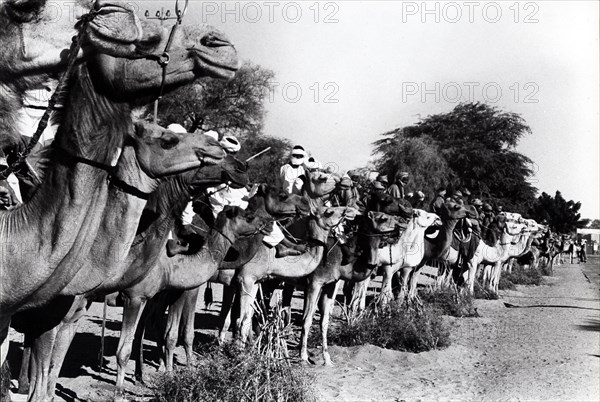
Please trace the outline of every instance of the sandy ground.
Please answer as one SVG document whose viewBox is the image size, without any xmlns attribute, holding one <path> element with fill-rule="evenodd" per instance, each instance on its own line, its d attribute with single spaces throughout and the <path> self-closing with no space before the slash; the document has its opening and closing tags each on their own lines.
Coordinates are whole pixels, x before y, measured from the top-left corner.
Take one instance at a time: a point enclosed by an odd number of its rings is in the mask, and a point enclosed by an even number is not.
<svg viewBox="0 0 600 402">
<path fill-rule="evenodd" d="M 445 318 L 451 327 L 452 344 L 449 348 L 417 354 L 386 350 L 371 345 L 347 348 L 330 347 L 335 367 L 321 367 L 319 350 L 312 350 L 315 365 L 308 368 L 316 377 L 316 387 L 322 400 L 370 401 L 465 400 L 499 401 L 510 400 L 600 400 L 600 267 L 598 259 L 589 258 L 587 265 L 564 265 L 556 268 L 554 277 L 546 279 L 546 285 L 537 287 L 520 287 L 515 291 L 502 292 L 499 301 L 476 300 L 480 318 Z M 57 393 L 60 401 L 103 401 L 112 399 L 115 375 L 115 357 L 121 314 L 120 309 L 109 308 L 107 327 L 105 369 L 101 374 L 97 372 L 102 305 L 94 305 L 75 339 L 62 372 Z M 203 301 L 199 300 L 196 318 L 197 338 L 206 339 L 215 333 L 216 315 L 221 303 L 215 303 L 210 311 L 204 310 Z M 128 372 L 128 397 L 132 400 L 149 400 L 150 390 L 132 384 L 133 365 L 131 361 Z M 19 365 L 19 335 L 13 333 L 9 358 L 14 373 Z M 147 350 L 154 351 L 153 342 L 147 341 Z M 152 367 L 147 371 L 154 373 L 157 364 L 149 362 Z M 295 299 L 300 309 L 300 298 Z"/>
</svg>

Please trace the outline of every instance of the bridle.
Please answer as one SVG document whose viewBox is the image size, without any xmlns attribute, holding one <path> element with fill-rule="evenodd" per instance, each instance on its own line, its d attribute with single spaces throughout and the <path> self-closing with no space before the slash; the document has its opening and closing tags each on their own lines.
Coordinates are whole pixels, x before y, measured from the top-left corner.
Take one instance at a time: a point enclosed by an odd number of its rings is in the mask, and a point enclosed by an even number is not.
<svg viewBox="0 0 600 402">
<path fill-rule="evenodd" d="M 82 40 L 87 27 L 90 23 L 101 11 L 103 7 L 98 7 L 97 0 L 95 0 L 91 11 L 81 17 L 77 35 L 73 39 L 67 58 L 67 66 L 58 83 L 57 87 L 51 97 L 42 117 L 39 122 L 36 130 L 25 149 L 17 154 L 16 159 L 7 168 L 0 172 L 0 180 L 5 180 L 12 173 L 16 172 L 19 167 L 24 164 L 33 172 L 26 160 L 43 133 L 47 126 L 51 113 L 54 109 L 61 95 L 65 90 L 70 77 L 72 75 L 76 60 L 82 45 Z M 179 0 L 176 0 L 175 8 L 177 17 L 177 21 L 172 28 L 166 45 L 164 51 L 159 55 L 149 53 L 142 55 L 147 59 L 156 61 L 162 69 L 162 80 L 156 100 L 161 100 L 166 82 L 167 68 L 170 60 L 170 56 L 169 52 L 171 48 L 175 34 L 187 11 L 189 0 L 185 0 L 185 4 L 182 11 L 179 7 Z M 97 168 L 100 163 L 84 159 L 86 158 L 76 157 L 78 162 L 86 163 Z M 21 25 L 19 25 L 19 29 L 21 40 L 21 52 L 26 52 L 23 34 Z M 37 185 L 42 181 L 34 173 L 32 176 Z M 108 167 L 101 167 L 106 170 Z"/>
</svg>

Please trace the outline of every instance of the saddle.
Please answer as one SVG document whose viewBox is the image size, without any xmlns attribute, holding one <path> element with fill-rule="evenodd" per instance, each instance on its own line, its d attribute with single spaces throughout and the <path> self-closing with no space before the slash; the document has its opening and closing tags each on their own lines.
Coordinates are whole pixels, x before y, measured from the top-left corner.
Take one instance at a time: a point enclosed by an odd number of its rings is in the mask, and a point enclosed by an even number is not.
<svg viewBox="0 0 600 402">
<path fill-rule="evenodd" d="M 463 261 L 467 261 L 473 258 L 474 255 L 480 240 L 479 236 L 472 232 L 467 225 L 458 225 L 453 232 L 452 244 L 451 246 L 458 251 L 460 257 Z"/>
</svg>

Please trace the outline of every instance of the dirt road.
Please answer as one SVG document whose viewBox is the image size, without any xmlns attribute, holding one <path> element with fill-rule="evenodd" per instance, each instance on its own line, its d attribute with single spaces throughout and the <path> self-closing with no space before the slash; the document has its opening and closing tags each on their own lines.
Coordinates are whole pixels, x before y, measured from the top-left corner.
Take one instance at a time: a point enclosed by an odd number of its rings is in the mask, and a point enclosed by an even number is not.
<svg viewBox="0 0 600 402">
<path fill-rule="evenodd" d="M 546 279 L 546 285 L 537 287 L 520 287 L 515 291 L 502 292 L 500 301 L 476 300 L 480 318 L 446 318 L 452 329 L 452 346 L 447 349 L 416 354 L 391 351 L 372 346 L 346 348 L 332 347 L 332 357 L 337 367 L 326 368 L 319 365 L 308 368 L 316 375 L 316 386 L 322 400 L 490 400 L 600 400 L 600 267 L 597 259 L 590 258 L 586 267 L 575 264 L 556 267 L 554 277 Z M 107 332 L 107 368 L 101 375 L 96 372 L 102 306 L 95 304 L 76 338 L 61 376 L 58 394 L 62 400 L 73 401 L 85 400 L 98 401 L 112 399 L 115 374 L 115 354 L 121 315 L 120 309 L 109 309 Z M 216 303 L 210 311 L 206 312 L 200 299 L 196 317 L 197 337 L 213 333 L 216 326 L 216 313 L 221 304 Z M 127 383 L 131 400 L 149 400 L 150 390 Z M 12 342 L 10 359 L 14 369 L 18 365 L 19 354 L 17 344 Z M 131 362 L 128 373 L 130 379 L 134 366 Z M 11 340 L 19 341 L 20 337 L 13 333 Z M 319 362 L 318 351 L 314 350 L 315 360 Z M 149 341 L 148 348 L 153 349 Z"/>
</svg>

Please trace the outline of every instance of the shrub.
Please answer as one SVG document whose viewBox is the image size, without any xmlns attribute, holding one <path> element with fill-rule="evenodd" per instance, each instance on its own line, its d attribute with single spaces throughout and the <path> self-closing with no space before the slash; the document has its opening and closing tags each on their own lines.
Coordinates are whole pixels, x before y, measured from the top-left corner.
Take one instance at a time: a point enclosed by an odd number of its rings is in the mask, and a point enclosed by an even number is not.
<svg viewBox="0 0 600 402">
<path fill-rule="evenodd" d="M 525 270 L 522 266 L 517 266 L 510 272 L 503 272 L 499 284 L 499 289 L 503 289 L 502 287 L 503 280 L 506 281 L 506 286 L 510 286 L 509 283 L 513 286 L 504 288 L 505 289 L 515 289 L 514 285 L 521 285 L 536 286 L 542 284 L 542 273 L 537 269 L 529 269 Z"/>
<path fill-rule="evenodd" d="M 479 281 L 475 281 L 474 286 L 474 293 L 475 299 L 493 300 L 497 300 L 498 299 L 498 295 L 494 292 L 492 292 L 484 288 Z"/>
<path fill-rule="evenodd" d="M 177 370 L 172 373 L 166 373 L 158 378 L 154 392 L 156 400 L 160 402 L 183 401 L 315 401 L 316 397 L 312 388 L 314 378 L 302 367 L 293 365 L 289 362 L 286 337 L 291 330 L 283 321 L 283 311 L 280 302 L 267 316 L 259 313 L 261 331 L 255 343 L 250 348 L 245 348 L 236 343 L 230 343 L 222 346 L 212 345 L 200 345 L 196 348 L 197 360 L 193 366 Z"/>
<path fill-rule="evenodd" d="M 473 296 L 464 291 L 459 291 L 457 287 L 455 286 L 439 287 L 435 288 L 431 287 L 424 289 L 419 295 L 422 301 L 438 309 L 443 314 L 458 317 L 478 317 L 479 315 L 473 304 Z"/>
<path fill-rule="evenodd" d="M 433 307 L 428 305 L 421 307 L 408 307 L 392 300 L 389 304 L 382 306 L 372 302 L 363 312 L 354 316 L 350 316 L 340 325 L 333 328 L 330 332 L 330 340 L 332 344 L 343 346 L 352 346 L 370 344 L 384 348 L 403 351 L 418 352 L 449 346 L 449 331 L 442 321 L 439 311 Z"/>
<path fill-rule="evenodd" d="M 516 288 L 515 284 L 510 280 L 506 274 L 502 274 L 498 283 L 498 289 L 501 290 L 515 290 Z"/>
<path fill-rule="evenodd" d="M 279 360 L 266 355 L 260 354 L 256 348 L 246 349 L 231 343 L 221 347 L 213 346 L 200 355 L 196 364 L 191 367 L 176 370 L 171 373 L 166 373 L 159 377 L 154 391 L 156 400 L 161 402 L 182 401 L 311 401 L 317 400 L 311 388 L 313 379 L 302 367 L 290 365 L 287 361 Z"/>
</svg>

